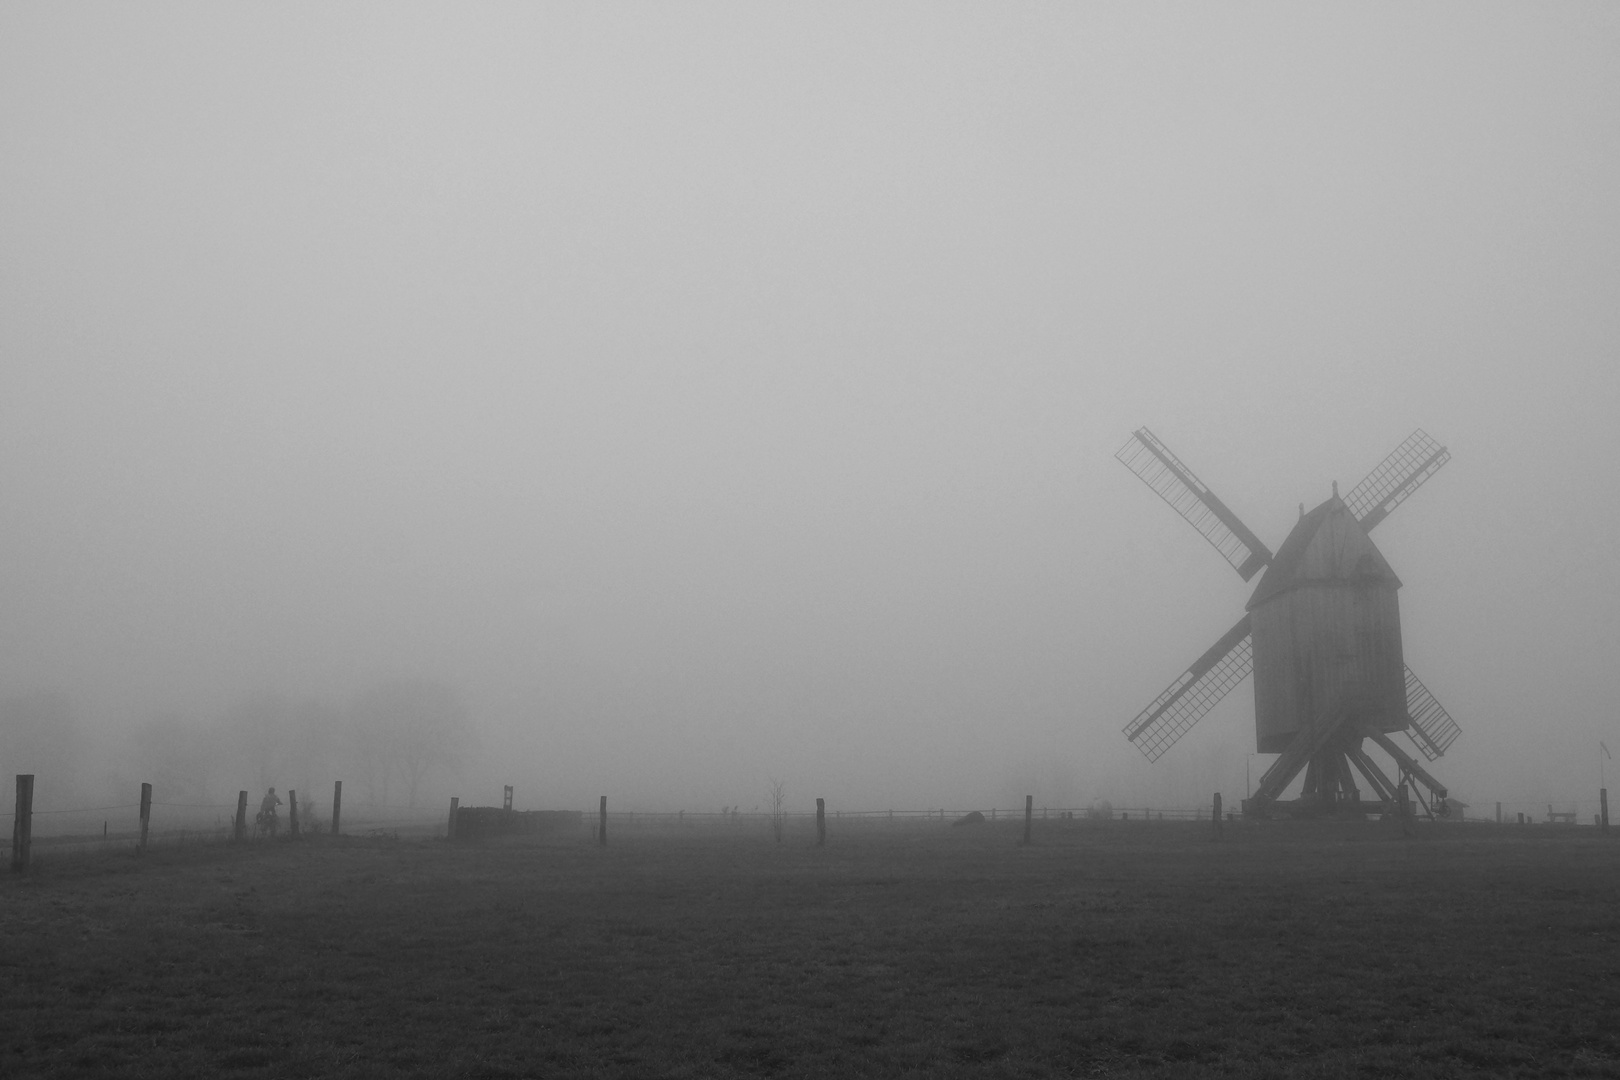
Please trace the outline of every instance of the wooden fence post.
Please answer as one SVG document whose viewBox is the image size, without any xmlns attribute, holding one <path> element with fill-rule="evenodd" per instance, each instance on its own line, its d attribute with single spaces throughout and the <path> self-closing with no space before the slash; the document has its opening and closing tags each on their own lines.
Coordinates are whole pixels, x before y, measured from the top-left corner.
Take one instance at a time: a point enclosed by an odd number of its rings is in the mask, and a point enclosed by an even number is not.
<svg viewBox="0 0 1620 1080">
<path fill-rule="evenodd" d="M 240 842 L 245 838 L 248 791 L 240 789 L 238 799 L 233 830 L 233 841 Z"/>
<path fill-rule="evenodd" d="M 1223 824 L 1222 805 L 1222 797 L 1218 792 L 1213 795 L 1212 811 L 1214 836 L 1218 840 L 1222 835 Z"/>
<path fill-rule="evenodd" d="M 331 832 L 334 836 L 339 834 L 340 826 L 342 787 L 342 780 L 334 781 L 334 789 Z"/>
<path fill-rule="evenodd" d="M 1496 817 L 1496 824 L 1502 824 L 1502 815 L 1501 804 L 1498 800 L 1495 805 Z"/>
<path fill-rule="evenodd" d="M 289 789 L 288 793 L 289 799 L 289 839 L 298 839 L 301 835 L 298 811 L 298 804 L 295 790 Z"/>
<path fill-rule="evenodd" d="M 17 774 L 14 824 L 12 842 L 11 867 L 13 871 L 20 872 L 27 869 L 31 854 L 31 821 L 35 774 Z"/>
<path fill-rule="evenodd" d="M 1600 789 L 1600 810 L 1601 828 L 1604 833 L 1608 832 L 1610 824 L 1609 819 L 1607 789 L 1605 787 Z"/>
<path fill-rule="evenodd" d="M 824 798 L 817 798 L 816 807 L 817 846 L 824 846 L 825 842 L 825 831 Z"/>
<path fill-rule="evenodd" d="M 139 841 L 138 850 L 144 852 L 147 846 L 152 790 L 152 784 L 142 782 L 139 806 Z"/>
<path fill-rule="evenodd" d="M 607 846 L 607 796 L 600 796 L 599 811 L 599 846 Z"/>
<path fill-rule="evenodd" d="M 1026 795 L 1026 800 L 1023 843 L 1027 846 L 1031 844 L 1032 836 L 1032 825 L 1033 799 L 1032 795 Z"/>
<path fill-rule="evenodd" d="M 457 822 L 459 803 L 459 797 L 452 797 L 447 828 L 447 839 L 452 841 L 456 839 L 457 831 Z"/>
</svg>

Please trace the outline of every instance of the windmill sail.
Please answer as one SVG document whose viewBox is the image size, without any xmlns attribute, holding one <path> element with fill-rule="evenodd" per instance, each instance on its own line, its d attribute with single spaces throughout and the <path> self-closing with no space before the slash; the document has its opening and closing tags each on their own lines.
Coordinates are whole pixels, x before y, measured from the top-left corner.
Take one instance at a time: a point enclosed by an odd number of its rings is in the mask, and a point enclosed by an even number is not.
<svg viewBox="0 0 1620 1080">
<path fill-rule="evenodd" d="M 1419 428 L 1344 497 L 1344 501 L 1364 529 L 1369 531 L 1410 495 L 1451 458 L 1449 452 Z"/>
<path fill-rule="evenodd" d="M 1238 572 L 1245 582 L 1271 561 L 1272 554 L 1236 516 L 1161 442 L 1144 427 L 1135 432 L 1115 456 L 1190 523 Z"/>
<path fill-rule="evenodd" d="M 1122 730 L 1149 761 L 1155 761 L 1204 716 L 1232 689 L 1252 672 L 1249 618 L 1245 616 Z"/>
<path fill-rule="evenodd" d="M 1411 719 L 1411 726 L 1407 733 L 1411 740 L 1429 761 L 1437 760 L 1460 734 L 1460 727 L 1427 688 L 1408 667 L 1405 674 L 1408 713 Z"/>
</svg>

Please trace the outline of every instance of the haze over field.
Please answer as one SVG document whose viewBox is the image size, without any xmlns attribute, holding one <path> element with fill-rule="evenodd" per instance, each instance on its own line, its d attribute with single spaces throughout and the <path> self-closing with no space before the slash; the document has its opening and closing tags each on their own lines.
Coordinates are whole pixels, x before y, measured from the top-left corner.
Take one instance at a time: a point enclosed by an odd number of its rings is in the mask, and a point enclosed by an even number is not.
<svg viewBox="0 0 1620 1080">
<path fill-rule="evenodd" d="M 1465 729 L 1436 770 L 1465 801 L 1596 802 L 1598 739 L 1620 748 L 1616 466 L 1620 464 L 1620 16 L 1611 5 L 1342 6 L 481 6 L 8 5 L 0 9 L 0 698 L 56 703 L 83 791 L 128 772 L 131 734 L 167 724 L 176 745 L 225 724 L 301 738 L 407 678 L 449 690 L 465 712 L 460 771 L 428 779 L 431 796 L 492 803 L 510 781 L 526 805 L 710 808 L 761 803 L 768 776 L 843 807 L 1181 802 L 1243 791 L 1254 725 L 1247 683 L 1156 765 L 1145 762 L 1119 729 L 1239 616 L 1252 588 L 1112 456 L 1133 428 L 1149 425 L 1273 548 L 1306 507 L 1355 482 L 1417 426 L 1447 445 L 1454 459 L 1374 535 L 1400 577 L 1406 658 Z M 45 769 L 14 739 L 0 773 Z M 259 780 L 240 771 L 216 778 L 216 795 Z"/>
</svg>

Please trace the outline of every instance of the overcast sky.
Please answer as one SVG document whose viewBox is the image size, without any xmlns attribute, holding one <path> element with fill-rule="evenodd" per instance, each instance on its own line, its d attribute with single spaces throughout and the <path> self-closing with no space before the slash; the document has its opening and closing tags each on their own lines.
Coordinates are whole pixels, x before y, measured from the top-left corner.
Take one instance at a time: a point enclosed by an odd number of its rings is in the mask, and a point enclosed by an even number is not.
<svg viewBox="0 0 1620 1080">
<path fill-rule="evenodd" d="M 1454 460 L 1374 533 L 1399 577 L 1407 659 L 1465 731 L 1435 771 L 1469 802 L 1595 800 L 1597 740 L 1619 749 L 1620 15 L 1611 4 L 1318 5 L 88 5 L 0 5 L 0 694 L 60 687 L 99 732 L 165 709 L 206 718 L 256 690 L 342 700 L 382 678 L 425 674 L 461 689 L 500 768 L 466 782 L 469 800 L 488 802 L 514 777 L 533 804 L 704 807 L 761 802 L 766 776 L 845 807 L 1168 801 L 1238 796 L 1255 736 L 1247 682 L 1159 763 L 1146 763 L 1119 729 L 1239 616 L 1252 588 L 1112 456 L 1134 427 L 1149 425 L 1273 548 L 1305 506 L 1354 483 L 1417 426 L 1450 448 Z"/>
</svg>

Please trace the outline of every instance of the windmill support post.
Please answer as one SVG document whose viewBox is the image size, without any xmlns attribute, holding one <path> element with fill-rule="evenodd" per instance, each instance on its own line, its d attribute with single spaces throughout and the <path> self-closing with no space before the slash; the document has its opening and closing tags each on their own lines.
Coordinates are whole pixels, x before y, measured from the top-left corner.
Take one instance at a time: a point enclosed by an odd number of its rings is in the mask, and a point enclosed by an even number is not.
<svg viewBox="0 0 1620 1080">
<path fill-rule="evenodd" d="M 1606 834 L 1609 830 L 1609 823 L 1608 800 L 1607 789 L 1604 787 L 1600 789 L 1600 812 L 1601 830 Z"/>
<path fill-rule="evenodd" d="M 1348 809 L 1355 814 L 1360 814 L 1360 792 L 1355 785 L 1349 757 L 1358 750 L 1359 736 L 1347 745 L 1344 740 L 1345 731 L 1336 732 L 1332 742 L 1312 755 L 1301 793 L 1302 801 L 1315 804 L 1314 809 L 1318 812 L 1340 812 Z"/>
<path fill-rule="evenodd" d="M 1286 787 L 1302 769 L 1306 769 L 1305 791 L 1314 793 L 1319 754 L 1339 729 L 1344 719 L 1343 709 L 1332 707 L 1322 713 L 1316 721 L 1301 728 L 1284 751 L 1263 775 L 1251 801 L 1260 815 L 1265 816 Z"/>
<path fill-rule="evenodd" d="M 1386 807 L 1393 805 L 1397 798 L 1395 785 L 1361 747 L 1357 746 L 1350 753 L 1350 759 L 1361 773 Z"/>
<path fill-rule="evenodd" d="M 1428 788 L 1435 804 L 1443 805 L 1448 793 L 1447 789 L 1387 735 L 1374 731 L 1371 736 L 1396 762 L 1404 774 L 1408 774 L 1414 781 L 1413 785 L 1414 791 L 1419 784 Z"/>
</svg>

